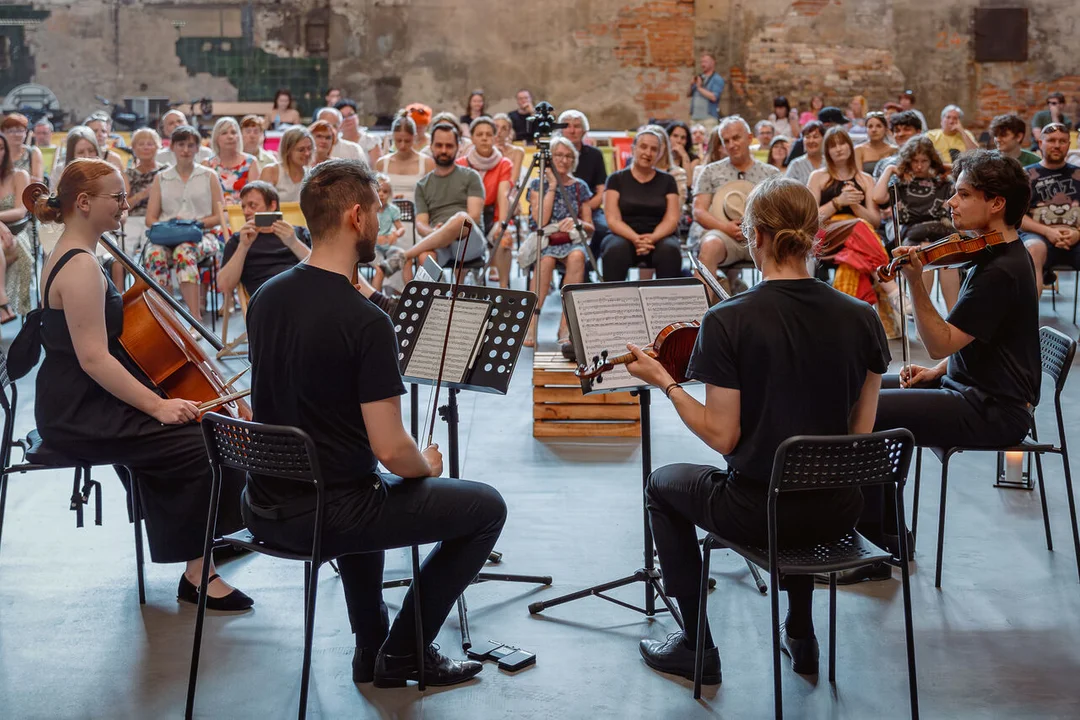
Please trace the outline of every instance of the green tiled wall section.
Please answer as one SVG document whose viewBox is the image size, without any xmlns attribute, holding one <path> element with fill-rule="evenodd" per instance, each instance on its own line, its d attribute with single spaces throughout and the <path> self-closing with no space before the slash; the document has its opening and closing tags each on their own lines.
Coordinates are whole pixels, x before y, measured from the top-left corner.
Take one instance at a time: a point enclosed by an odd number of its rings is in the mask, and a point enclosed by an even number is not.
<svg viewBox="0 0 1080 720">
<path fill-rule="evenodd" d="M 243 38 L 207 38 L 185 37 L 176 41 L 176 52 L 189 74 L 203 72 L 227 78 L 239 91 L 238 101 L 265 101 L 269 104 L 278 88 L 283 88 L 292 92 L 300 113 L 306 117 L 322 105 L 323 92 L 328 83 L 328 61 L 324 58 L 286 58 L 268 53 L 259 48 L 249 46 Z"/>
</svg>

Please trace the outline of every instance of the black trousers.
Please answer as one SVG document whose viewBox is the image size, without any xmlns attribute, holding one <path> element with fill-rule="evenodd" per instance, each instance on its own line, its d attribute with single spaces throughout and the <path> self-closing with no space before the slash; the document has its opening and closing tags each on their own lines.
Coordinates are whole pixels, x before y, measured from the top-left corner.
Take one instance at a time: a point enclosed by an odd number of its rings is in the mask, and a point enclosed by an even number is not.
<svg viewBox="0 0 1080 720">
<path fill-rule="evenodd" d="M 944 377 L 935 387 L 900 388 L 899 375 L 891 374 L 883 377 L 874 431 L 906 427 L 911 431 L 919 447 L 999 447 L 1019 443 L 1031 428 L 1031 414 L 1021 408 L 999 404 L 982 396 L 978 391 L 962 386 Z M 895 506 L 893 494 L 878 486 L 863 489 L 864 509 L 858 528 L 869 540 L 879 543 L 886 540 L 885 535 L 896 535 Z"/>
<path fill-rule="evenodd" d="M 594 227 L 594 232 L 590 241 L 590 248 L 595 259 L 601 257 L 602 251 L 602 244 L 604 240 L 610 233 L 602 207 L 593 210 L 592 219 Z"/>
<path fill-rule="evenodd" d="M 420 582 L 422 590 L 421 612 L 425 646 L 433 641 L 454 604 L 485 563 L 500 534 L 506 517 L 506 505 L 496 489 L 481 483 L 449 478 L 405 479 L 381 473 L 381 487 L 374 491 L 368 483 L 331 495 L 326 502 L 322 548 L 323 558 L 337 557 L 351 626 L 359 648 L 382 648 L 391 655 L 413 655 L 415 646 L 413 595 L 409 589 L 393 626 L 389 628 L 388 613 L 382 594 L 384 550 L 434 542 L 438 544 L 422 563 Z M 242 505 L 249 528 L 258 539 L 297 552 L 310 552 L 314 519 L 312 511 L 284 520 L 273 520 L 258 516 L 246 502 Z"/>
<path fill-rule="evenodd" d="M 696 625 L 696 598 L 699 592 L 702 561 L 695 525 L 736 543 L 766 547 L 768 542 L 767 487 L 762 484 L 758 493 L 736 481 L 727 471 L 704 465 L 674 464 L 659 468 L 650 475 L 646 488 L 646 502 L 666 591 L 679 600 L 688 632 Z M 801 545 L 838 539 L 854 527 L 861 507 L 858 491 L 836 494 L 826 491 L 798 493 L 798 502 L 778 505 L 778 540 L 781 545 Z M 809 601 L 813 588 L 812 576 L 790 576 L 783 578 L 783 587 L 793 596 L 800 594 Z M 693 608 L 694 617 L 687 617 L 687 608 Z"/>
<path fill-rule="evenodd" d="M 657 278 L 672 278 L 681 276 L 682 258 L 678 238 L 673 235 L 661 239 L 648 255 L 637 255 L 633 243 L 615 234 L 608 234 L 604 239 L 601 246 L 601 262 L 603 282 L 626 281 L 630 267 L 643 266 L 655 269 Z"/>
</svg>

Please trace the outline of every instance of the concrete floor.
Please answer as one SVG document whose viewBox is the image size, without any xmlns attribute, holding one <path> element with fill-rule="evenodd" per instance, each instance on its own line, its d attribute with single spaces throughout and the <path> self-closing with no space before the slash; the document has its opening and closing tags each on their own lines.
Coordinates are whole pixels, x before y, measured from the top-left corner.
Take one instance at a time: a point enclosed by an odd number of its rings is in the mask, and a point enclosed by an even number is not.
<svg viewBox="0 0 1080 720">
<path fill-rule="evenodd" d="M 463 475 L 496 485 L 509 503 L 509 519 L 500 544 L 504 572 L 554 575 L 552 588 L 489 582 L 467 591 L 474 642 L 493 638 L 537 653 L 537 665 L 512 677 L 489 665 L 477 680 L 463 687 L 423 692 L 353 686 L 349 672 L 353 643 L 337 578 L 325 567 L 320 579 L 309 717 L 475 718 L 765 718 L 772 712 L 769 600 L 757 593 L 741 560 L 727 552 L 716 553 L 709 613 L 724 665 L 724 684 L 694 702 L 689 683 L 652 672 L 637 655 L 640 637 L 662 637 L 676 627 L 666 615 L 651 619 L 592 597 L 530 617 L 527 604 L 631 573 L 641 565 L 640 443 L 633 441 L 536 441 L 531 436 L 529 351 L 507 397 L 462 395 Z M 69 474 L 41 473 L 11 478 L 0 560 L 0 718 L 177 718 L 183 711 L 195 609 L 174 600 L 180 566 L 147 565 L 147 605 L 137 604 L 133 550 L 122 489 L 110 470 L 103 469 L 105 525 L 76 529 L 68 506 Z M 1077 718 L 1080 706 L 1075 680 L 1080 670 L 1080 593 L 1059 461 L 1047 460 L 1048 492 L 1056 551 L 1046 551 L 1037 493 L 994 489 L 992 455 L 967 455 L 953 460 L 943 589 L 932 587 L 939 465 L 932 456 L 926 461 L 919 552 L 912 576 L 921 710 L 925 718 Z M 202 718 L 287 718 L 296 715 L 302 648 L 302 568 L 297 564 L 249 556 L 226 564 L 222 574 L 257 599 L 253 613 L 208 619 L 196 712 Z M 903 718 L 909 716 L 899 579 L 840 590 L 837 686 L 783 672 L 785 708 L 790 718 Z M 653 463 L 720 461 L 681 425 L 661 396 L 654 401 Z M 32 427 L 32 379 L 25 379 L 16 434 Z M 452 614 L 439 638 L 443 650 L 460 657 L 457 618 Z M 827 592 L 815 597 L 823 666 L 826 656 Z M 1065 301 L 1054 316 L 1046 299 L 1043 320 L 1075 335 Z M 1065 403 L 1070 427 L 1078 425 L 1080 380 L 1073 379 Z M 558 305 L 551 302 L 543 315 L 541 340 L 554 339 Z M 407 554 L 388 552 L 387 577 L 408 574 Z M 636 585 L 614 594 L 639 605 L 644 591 Z M 1039 425 L 1052 436 L 1052 408 L 1048 403 Z M 403 590 L 390 590 L 387 601 L 395 612 Z"/>
</svg>

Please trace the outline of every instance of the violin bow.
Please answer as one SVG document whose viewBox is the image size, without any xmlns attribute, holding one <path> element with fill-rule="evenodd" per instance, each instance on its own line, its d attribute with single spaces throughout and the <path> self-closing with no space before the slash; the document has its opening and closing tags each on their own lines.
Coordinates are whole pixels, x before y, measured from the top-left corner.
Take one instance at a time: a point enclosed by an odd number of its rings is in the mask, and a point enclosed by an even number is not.
<svg viewBox="0 0 1080 720">
<path fill-rule="evenodd" d="M 440 361 L 434 392 L 434 399 L 430 410 L 429 417 L 427 440 L 424 446 L 426 448 L 432 444 L 439 399 L 444 373 L 453 316 L 459 284 L 459 274 L 464 262 L 464 257 L 473 225 L 472 220 L 465 220 L 460 228 L 458 238 L 459 250 L 452 268 L 452 277 L 450 291 L 450 304 Z"/>
<path fill-rule="evenodd" d="M 897 275 L 899 295 L 900 322 L 902 345 L 902 358 L 901 379 L 910 366 L 910 347 L 907 326 L 905 302 L 906 296 L 906 283 L 902 270 Z M 897 245 L 901 244 L 900 224 L 898 214 L 899 200 L 898 183 L 890 184 L 890 191 L 892 203 L 892 224 Z"/>
</svg>

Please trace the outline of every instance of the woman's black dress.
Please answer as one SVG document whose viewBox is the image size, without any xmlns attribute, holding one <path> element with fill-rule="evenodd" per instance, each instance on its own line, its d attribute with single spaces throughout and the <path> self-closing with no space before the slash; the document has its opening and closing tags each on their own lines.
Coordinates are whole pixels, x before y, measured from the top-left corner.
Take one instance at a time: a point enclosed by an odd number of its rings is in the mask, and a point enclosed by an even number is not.
<svg viewBox="0 0 1080 720">
<path fill-rule="evenodd" d="M 71 250 L 57 262 L 45 284 L 41 331 L 45 357 L 37 375 L 35 413 L 37 428 L 43 440 L 57 452 L 97 465 L 110 464 L 128 467 L 137 475 L 152 561 L 164 563 L 188 561 L 202 556 L 210 499 L 211 469 L 199 425 L 165 425 L 106 391 L 80 367 L 63 311 L 48 308 L 48 296 L 53 278 L 79 250 Z M 123 326 L 123 299 L 106 275 L 105 318 L 110 354 L 148 388 L 153 386 L 119 343 Z M 240 511 L 241 473 L 224 473 L 217 528 L 218 535 L 235 531 L 243 526 Z"/>
</svg>

